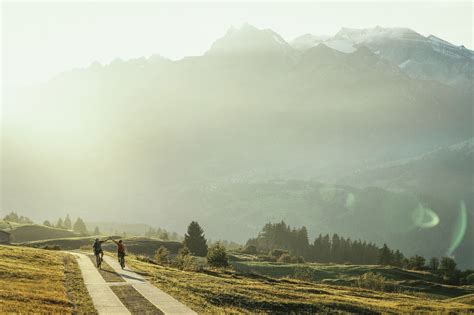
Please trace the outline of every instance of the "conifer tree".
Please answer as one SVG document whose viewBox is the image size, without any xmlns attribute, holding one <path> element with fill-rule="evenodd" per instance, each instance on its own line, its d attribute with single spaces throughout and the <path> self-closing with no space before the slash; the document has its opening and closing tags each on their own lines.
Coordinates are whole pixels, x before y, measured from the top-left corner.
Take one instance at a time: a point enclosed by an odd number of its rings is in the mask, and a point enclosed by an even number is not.
<svg viewBox="0 0 474 315">
<path fill-rule="evenodd" d="M 69 215 L 68 213 L 65 219 L 64 218 L 63 224 L 64 228 L 70 230 L 68 229 L 72 229 L 72 224 L 71 220 L 69 216 Z"/>
<path fill-rule="evenodd" d="M 204 231 L 196 221 L 192 221 L 188 227 L 187 234 L 185 234 L 184 242 L 184 246 L 188 248 L 191 253 L 197 256 L 206 257 L 208 249 L 207 242 L 204 236 Z"/>
<path fill-rule="evenodd" d="M 63 221 L 60 217 L 57 221 L 56 225 L 54 226 L 57 228 L 64 229 Z"/>
<path fill-rule="evenodd" d="M 84 222 L 81 218 L 77 218 L 77 219 L 73 226 L 73 230 L 78 233 L 83 234 L 87 234 L 87 228 Z"/>
<path fill-rule="evenodd" d="M 380 250 L 379 256 L 378 263 L 382 265 L 388 265 L 392 264 L 393 259 L 393 255 L 391 251 L 385 243 L 382 248 Z"/>
</svg>

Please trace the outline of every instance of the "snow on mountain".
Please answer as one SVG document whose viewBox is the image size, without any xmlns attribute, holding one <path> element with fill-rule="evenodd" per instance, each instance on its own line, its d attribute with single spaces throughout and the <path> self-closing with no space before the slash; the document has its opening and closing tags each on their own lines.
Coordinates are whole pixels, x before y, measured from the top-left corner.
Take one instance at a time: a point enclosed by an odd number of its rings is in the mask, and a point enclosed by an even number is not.
<svg viewBox="0 0 474 315">
<path fill-rule="evenodd" d="M 329 47 L 344 53 L 351 53 L 363 46 L 367 47 L 374 53 L 398 66 L 404 72 L 413 78 L 438 81 L 450 85 L 466 88 L 472 88 L 474 79 L 474 52 L 462 46 L 456 46 L 433 35 L 426 37 L 408 28 L 385 28 L 378 26 L 372 28 L 364 29 L 342 28 L 335 36 L 325 39 L 310 34 L 306 34 L 293 40 L 291 43 L 294 48 L 300 50 L 305 50 L 322 43 Z"/>
<path fill-rule="evenodd" d="M 407 40 L 422 40 L 423 37 L 419 34 L 410 29 L 406 28 L 383 28 L 379 26 L 369 29 L 362 29 L 342 28 L 334 37 L 334 38 L 346 40 L 355 44 L 370 42 L 382 38 L 402 39 Z"/>
</svg>

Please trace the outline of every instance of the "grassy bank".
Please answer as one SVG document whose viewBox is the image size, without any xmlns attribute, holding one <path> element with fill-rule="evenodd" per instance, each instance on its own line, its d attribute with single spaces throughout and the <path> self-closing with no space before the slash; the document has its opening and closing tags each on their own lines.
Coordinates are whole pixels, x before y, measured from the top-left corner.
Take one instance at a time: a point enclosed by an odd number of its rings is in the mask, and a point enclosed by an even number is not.
<svg viewBox="0 0 474 315">
<path fill-rule="evenodd" d="M 0 313 L 83 313 L 92 314 L 96 313 L 95 309 L 85 287 L 76 260 L 70 255 L 58 252 L 13 246 L 0 246 Z"/>
<path fill-rule="evenodd" d="M 149 278 L 152 283 L 197 311 L 202 313 L 215 312 L 296 312 L 332 312 L 336 311 L 362 313 L 373 312 L 474 312 L 474 306 L 454 301 L 447 301 L 420 296 L 374 291 L 357 288 L 314 283 L 290 279 L 276 279 L 260 276 L 250 276 L 237 274 L 233 272 L 215 271 L 193 272 L 182 271 L 172 268 L 150 264 L 128 257 L 128 265 Z"/>
<path fill-rule="evenodd" d="M 174 241 L 164 241 L 156 239 L 141 237 L 132 237 L 128 238 L 123 238 L 128 250 L 130 253 L 146 255 L 151 257 L 154 256 L 156 250 L 162 246 L 165 246 L 171 253 L 175 254 L 182 247 L 182 243 Z M 98 236 L 89 236 L 85 237 L 81 237 L 61 238 L 46 240 L 27 242 L 22 245 L 40 248 L 47 246 L 58 246 L 64 250 L 71 250 L 83 248 L 83 249 L 90 248 L 91 252 L 94 239 Z M 103 249 L 107 251 L 116 252 L 116 245 L 110 241 L 103 244 Z M 119 239 L 120 237 L 116 235 L 115 239 Z M 99 238 L 105 239 L 106 235 Z"/>
<path fill-rule="evenodd" d="M 297 278 L 302 280 L 328 284 L 354 286 L 361 275 L 371 272 L 382 275 L 385 278 L 400 291 L 405 291 L 429 294 L 441 298 L 446 298 L 459 296 L 474 293 L 474 287 L 470 286 L 456 286 L 446 285 L 441 282 L 441 279 L 429 272 L 409 270 L 391 266 L 365 265 L 327 264 L 310 263 L 300 264 L 289 264 L 268 262 L 246 261 L 232 261 L 231 263 L 234 269 L 240 273 L 255 274 L 275 278 Z"/>
</svg>

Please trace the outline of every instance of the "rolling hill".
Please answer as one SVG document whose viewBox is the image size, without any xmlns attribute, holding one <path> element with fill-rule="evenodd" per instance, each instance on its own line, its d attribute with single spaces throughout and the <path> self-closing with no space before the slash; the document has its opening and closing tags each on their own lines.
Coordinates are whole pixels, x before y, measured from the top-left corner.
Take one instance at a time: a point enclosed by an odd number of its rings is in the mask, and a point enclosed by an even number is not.
<svg viewBox="0 0 474 315">
<path fill-rule="evenodd" d="M 75 258 L 70 255 L 58 252 L 13 246 L 0 246 L 0 313 L 79 313 L 96 314 L 96 311 L 88 294 Z"/>
</svg>

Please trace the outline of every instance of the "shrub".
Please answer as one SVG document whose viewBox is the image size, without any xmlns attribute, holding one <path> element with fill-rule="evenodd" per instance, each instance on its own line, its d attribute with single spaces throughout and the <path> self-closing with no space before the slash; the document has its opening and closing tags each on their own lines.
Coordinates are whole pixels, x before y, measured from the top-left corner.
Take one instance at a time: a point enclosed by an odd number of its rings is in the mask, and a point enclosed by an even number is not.
<svg viewBox="0 0 474 315">
<path fill-rule="evenodd" d="M 466 277 L 466 284 L 474 285 L 474 273 L 472 273 L 470 274 Z"/>
<path fill-rule="evenodd" d="M 157 263 L 153 260 L 148 257 L 149 256 L 143 255 L 135 255 L 135 258 L 139 261 L 152 264 L 156 265 Z"/>
<path fill-rule="evenodd" d="M 160 246 L 160 248 L 155 252 L 155 256 L 154 257 L 157 263 L 160 264 L 165 264 L 169 263 L 169 251 L 166 247 L 162 246 Z"/>
<path fill-rule="evenodd" d="M 181 270 L 191 271 L 195 271 L 199 269 L 196 263 L 191 255 L 189 250 L 187 247 L 183 247 L 179 252 L 175 260 L 173 265 L 177 268 Z"/>
<path fill-rule="evenodd" d="M 226 268 L 229 267 L 229 264 L 227 255 L 225 247 L 217 243 L 209 248 L 207 255 L 207 262 L 210 267 L 222 268 Z"/>
<path fill-rule="evenodd" d="M 270 251 L 269 255 L 275 257 L 277 259 L 281 257 L 282 255 L 287 254 L 288 254 L 288 251 L 280 249 L 275 249 L 271 251 Z"/>
<path fill-rule="evenodd" d="M 314 277 L 314 272 L 316 271 L 310 267 L 305 267 L 296 267 L 293 274 L 293 278 L 298 279 L 305 281 L 312 281 Z"/>
<path fill-rule="evenodd" d="M 383 276 L 379 274 L 371 272 L 367 272 L 369 273 L 365 273 L 359 277 L 357 281 L 357 285 L 358 287 L 372 290 L 383 291 L 392 291 L 393 289 L 393 284 L 390 282 Z"/>
<path fill-rule="evenodd" d="M 295 260 L 294 259 L 292 256 L 287 253 L 283 254 L 279 257 L 277 261 L 281 263 L 291 263 Z"/>
<path fill-rule="evenodd" d="M 257 250 L 256 246 L 254 245 L 250 245 L 246 246 L 242 252 L 246 254 L 255 255 L 256 255 L 258 251 Z"/>
</svg>

